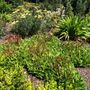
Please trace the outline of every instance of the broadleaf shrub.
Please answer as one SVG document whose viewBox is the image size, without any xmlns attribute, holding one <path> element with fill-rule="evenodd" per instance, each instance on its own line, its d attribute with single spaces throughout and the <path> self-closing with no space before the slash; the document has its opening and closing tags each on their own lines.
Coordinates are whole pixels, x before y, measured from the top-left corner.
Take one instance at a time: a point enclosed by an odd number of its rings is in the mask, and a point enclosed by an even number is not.
<svg viewBox="0 0 90 90">
<path fill-rule="evenodd" d="M 7 62 L 5 61 L 3 65 L 8 67 L 8 68 L 12 66 L 13 65 L 14 67 L 13 63 L 12 61 L 16 62 L 17 61 L 20 66 L 22 66 L 27 69 L 27 72 L 38 78 L 44 82 L 45 86 L 42 85 L 37 88 L 43 88 L 47 90 L 49 87 L 51 88 L 54 86 L 54 87 L 58 87 L 60 89 L 55 88 L 55 90 L 66 90 L 64 89 L 71 90 L 71 89 L 78 90 L 85 90 L 84 82 L 79 73 L 76 71 L 75 66 L 89 66 L 90 62 L 88 61 L 90 56 L 90 55 L 86 53 L 89 53 L 90 51 L 90 49 L 86 46 L 82 44 L 76 44 L 73 42 L 62 42 L 56 37 L 51 35 L 51 36 L 47 34 L 42 34 L 38 35 L 35 35 L 30 38 L 22 40 L 19 44 L 14 44 L 6 45 L 2 47 L 2 46 L 0 47 L 2 51 L 1 53 L 3 53 L 6 57 L 0 60 L 7 60 Z M 49 82 L 54 85 L 51 86 L 50 85 L 50 84 L 47 85 Z M 10 63 L 11 61 L 12 65 Z M 53 83 L 52 82 L 53 79 Z M 8 65 L 9 63 L 9 66 Z"/>
<path fill-rule="evenodd" d="M 77 89 L 84 90 L 84 84 L 83 80 L 80 76 L 75 69 L 73 64 L 70 60 L 68 56 L 63 55 L 63 51 L 61 52 L 60 50 L 62 49 L 59 49 L 60 45 L 59 41 L 56 37 L 45 35 L 47 36 L 43 35 L 36 35 L 34 36 L 29 39 L 27 39 L 23 40 L 21 44 L 20 45 L 19 50 L 20 50 L 17 56 L 19 61 L 26 67 L 29 73 L 45 81 L 46 82 L 48 82 L 53 79 L 53 80 L 57 82 L 57 87 L 59 87 L 59 86 L 63 88 L 62 90 L 64 89 L 64 88 L 69 90 L 72 89 Z"/>
<path fill-rule="evenodd" d="M 27 90 L 28 89 L 29 90 L 30 88 L 30 82 L 27 78 L 27 77 L 24 73 L 23 67 L 18 64 L 17 59 L 16 57 L 12 55 L 8 56 L 7 57 L 7 52 L 5 53 L 1 52 L 3 53 L 0 52 L 0 89 L 3 90 L 21 90 L 22 89 Z"/>
<path fill-rule="evenodd" d="M 60 47 L 61 46 L 60 48 L 64 51 L 63 52 L 64 55 L 68 55 L 70 59 L 71 60 L 75 67 L 89 67 L 90 66 L 90 62 L 89 57 L 90 59 L 90 50 L 88 45 L 83 44 L 79 42 L 75 43 L 77 42 L 73 42 L 68 41 L 61 43 Z"/>
</svg>

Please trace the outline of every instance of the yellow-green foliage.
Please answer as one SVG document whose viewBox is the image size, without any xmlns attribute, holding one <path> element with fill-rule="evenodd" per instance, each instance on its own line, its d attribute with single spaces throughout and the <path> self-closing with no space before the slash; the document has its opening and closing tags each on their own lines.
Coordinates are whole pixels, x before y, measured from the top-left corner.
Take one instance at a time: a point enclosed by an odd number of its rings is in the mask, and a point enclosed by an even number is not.
<svg viewBox="0 0 90 90">
<path fill-rule="evenodd" d="M 3 90 L 21 90 L 22 89 L 27 90 L 31 90 L 29 89 L 30 87 L 30 81 L 28 80 L 26 75 L 24 75 L 24 72 L 23 67 L 18 64 L 17 59 L 16 57 L 10 56 L 11 57 L 7 56 L 7 50 L 6 53 L 5 51 L 3 55 L 3 51 L 1 54 L 0 52 L 0 89 Z"/>
</svg>

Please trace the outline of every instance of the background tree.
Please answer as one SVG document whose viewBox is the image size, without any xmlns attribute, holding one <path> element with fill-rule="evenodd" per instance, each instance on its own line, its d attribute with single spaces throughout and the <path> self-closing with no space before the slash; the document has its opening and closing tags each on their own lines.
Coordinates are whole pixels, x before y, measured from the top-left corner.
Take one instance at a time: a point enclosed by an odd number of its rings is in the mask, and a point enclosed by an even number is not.
<svg viewBox="0 0 90 90">
<path fill-rule="evenodd" d="M 85 12 L 87 8 L 87 0 L 77 0 L 76 7 L 75 14 L 80 16 L 85 15 Z"/>
<path fill-rule="evenodd" d="M 70 0 L 66 0 L 65 13 L 66 15 L 71 16 L 73 15 L 73 9 L 71 3 L 71 1 Z"/>
</svg>

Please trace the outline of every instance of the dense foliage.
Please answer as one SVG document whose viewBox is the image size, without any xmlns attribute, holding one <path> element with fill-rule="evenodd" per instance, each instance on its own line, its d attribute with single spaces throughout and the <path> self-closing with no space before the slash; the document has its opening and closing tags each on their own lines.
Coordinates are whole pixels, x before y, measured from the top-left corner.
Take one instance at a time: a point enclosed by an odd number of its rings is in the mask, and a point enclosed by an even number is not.
<svg viewBox="0 0 90 90">
<path fill-rule="evenodd" d="M 46 8 L 50 10 L 56 10 L 56 8 L 57 8 L 62 4 L 65 8 L 65 14 L 69 16 L 74 14 L 75 15 L 83 16 L 89 14 L 90 14 L 90 1 L 88 0 L 83 0 L 85 1 L 81 0 L 24 0 L 27 1 L 34 2 L 35 3 L 42 2 L 43 4 L 43 8 Z M 0 10 L 5 12 L 6 11 L 10 10 L 10 4 L 14 7 L 18 6 L 19 5 L 23 4 L 23 0 L 0 0 Z"/>
<path fill-rule="evenodd" d="M 68 15 L 73 15 L 73 14 L 81 16 L 88 14 L 90 14 L 90 1 L 88 0 L 29 0 L 27 1 L 38 2 L 42 2 L 46 4 L 43 4 L 47 7 L 49 7 L 51 9 L 55 8 L 55 7 L 59 5 L 57 4 L 61 5 L 59 4 L 63 4 L 65 8 L 65 12 L 66 10 L 65 14 Z M 55 4 L 56 4 L 56 5 L 55 6 Z"/>
<path fill-rule="evenodd" d="M 88 28 L 90 23 L 90 19 L 88 18 L 80 18 L 76 16 L 72 16 L 74 17 L 66 17 L 60 20 L 59 27 L 60 28 L 58 32 L 57 32 L 54 34 L 60 38 L 60 39 L 69 40 L 75 40 L 79 38 L 84 39 L 88 39 L 86 38 L 90 37 L 90 28 Z"/>
<path fill-rule="evenodd" d="M 10 12 L 8 11 L 10 11 L 12 6 L 10 5 L 12 4 L 7 4 L 4 0 L 0 0 L 0 13 Z"/>
<path fill-rule="evenodd" d="M 89 56 L 90 51 L 89 46 L 83 44 L 79 42 L 75 43 L 76 42 L 71 42 L 67 41 L 63 43 L 61 43 L 61 48 L 64 55 L 64 56 L 68 55 L 68 56 L 72 62 L 73 64 L 74 62 L 75 67 L 86 67 L 90 66 L 90 59 L 89 61 L 90 55 Z"/>
<path fill-rule="evenodd" d="M 0 52 L 0 89 L 3 90 L 7 90 L 5 89 L 10 90 L 10 89 L 14 90 L 17 89 L 15 90 L 22 89 L 26 90 L 30 88 L 29 84 L 30 85 L 29 79 L 28 81 L 26 77 L 24 74 L 23 67 L 18 64 L 17 59 L 16 57 L 12 55 L 11 57 L 9 56 L 8 58 L 7 54 L 7 50 L 6 52 L 1 54 Z"/>
<path fill-rule="evenodd" d="M 1 47 L 2 52 L 1 55 L 2 56 L 0 60 L 2 60 L 1 65 L 9 68 L 12 67 L 15 69 L 15 65 L 19 68 L 21 66 L 27 68 L 28 72 L 37 77 L 43 80 L 45 83 L 50 82 L 53 80 L 56 82 L 56 87 L 61 88 L 59 89 L 54 89 L 56 90 L 60 90 L 69 89 L 67 90 L 75 89 L 84 90 L 84 84 L 83 80 L 77 72 L 74 67 L 73 63 L 71 61 L 70 57 L 66 55 L 65 57 L 63 50 L 63 48 L 59 48 L 62 45 L 58 42 L 60 41 L 55 37 L 50 36 L 46 35 L 35 35 L 30 39 L 26 39 L 22 41 L 21 42 L 19 45 L 12 44 L 8 46 Z M 18 82 L 18 80 L 19 78 L 16 78 Z M 23 79 L 21 78 L 20 78 L 21 81 Z M 18 64 L 19 66 L 19 67 L 17 66 Z M 10 73 L 10 72 L 11 71 L 7 72 Z M 62 49 L 62 51 L 60 50 Z M 3 52 L 3 56 L 2 54 Z M 18 83 L 20 83 L 19 81 Z M 77 57 L 78 59 L 78 56 Z M 17 71 L 18 73 L 18 70 Z"/>
<path fill-rule="evenodd" d="M 38 29 L 37 27 L 39 24 L 40 23 L 36 22 L 36 19 L 32 16 L 27 16 L 27 17 L 23 19 L 23 18 L 18 22 L 17 23 L 14 27 L 12 31 L 22 36 L 23 37 L 35 34 Z M 35 29 L 35 27 L 36 27 L 36 28 Z"/>
<path fill-rule="evenodd" d="M 42 10 L 41 7 L 41 6 L 33 7 L 35 5 L 34 3 L 32 7 L 31 4 L 27 4 L 31 6 L 29 7 L 26 5 L 27 3 L 26 4 L 21 6 L 22 7 L 18 7 L 13 13 L 13 17 L 14 15 L 13 19 L 17 19 L 17 20 L 12 30 L 12 32 L 16 33 L 22 36 L 23 37 L 32 35 L 37 33 L 38 32 L 48 32 L 52 30 L 56 29 L 57 25 L 56 25 L 61 14 L 61 12 L 56 11 L 54 12 L 46 10 Z M 24 8 L 23 10 L 21 9 Z M 16 12 L 17 11 L 18 9 L 18 12 Z"/>
<path fill-rule="evenodd" d="M 86 44 L 87 41 L 90 42 L 90 15 L 89 17 L 90 11 L 90 1 L 88 0 L 0 0 L 0 90 L 85 90 L 86 85 L 84 79 L 81 77 L 76 68 L 79 67 L 90 67 L 90 50 L 89 45 Z M 35 83 L 31 78 L 31 77 L 35 78 L 35 80 L 39 83 Z M 40 84 L 38 80 L 42 82 Z M 2 36 L 6 35 L 4 38 Z"/>
</svg>

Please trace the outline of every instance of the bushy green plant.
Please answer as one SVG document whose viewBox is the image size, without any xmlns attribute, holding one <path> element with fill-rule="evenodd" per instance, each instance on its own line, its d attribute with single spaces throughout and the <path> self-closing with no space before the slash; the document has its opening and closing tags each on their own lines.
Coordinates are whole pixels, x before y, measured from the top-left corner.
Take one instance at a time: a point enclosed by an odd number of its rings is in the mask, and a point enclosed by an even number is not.
<svg viewBox="0 0 90 90">
<path fill-rule="evenodd" d="M 10 22 L 12 19 L 12 17 L 6 13 L 2 13 L 1 15 L 0 13 L 0 19 L 2 19 L 2 21 L 6 22 Z"/>
<path fill-rule="evenodd" d="M 23 67 L 19 65 L 16 57 L 14 56 L 12 55 L 15 54 L 10 52 L 12 52 L 12 50 L 6 49 L 5 48 L 4 52 L 0 52 L 0 89 L 3 90 L 19 90 L 23 89 L 26 90 L 30 90 L 31 83 L 30 82 L 27 78 L 27 77 L 24 73 Z M 9 54 L 13 54 L 11 55 Z"/>
<path fill-rule="evenodd" d="M 62 90 L 65 89 L 69 89 L 67 90 L 74 89 L 84 90 L 84 86 L 82 85 L 84 85 L 83 80 L 79 75 L 75 69 L 72 63 L 69 58 L 64 55 L 63 56 L 63 51 L 61 52 L 59 40 L 55 37 L 50 36 L 46 35 L 47 36 L 43 35 L 36 35 L 29 39 L 24 40 L 20 45 L 19 50 L 20 50 L 18 54 L 18 59 L 26 68 L 27 66 L 28 72 L 37 77 L 45 81 L 46 82 L 53 79 L 54 80 L 57 82 L 57 87 L 59 87 L 59 86 L 63 88 Z"/>
<path fill-rule="evenodd" d="M 36 88 L 39 90 L 64 90 L 63 87 L 59 86 L 58 88 L 57 86 L 57 82 L 53 80 L 52 80 L 48 82 L 44 85 L 40 85 Z"/>
<path fill-rule="evenodd" d="M 65 56 L 68 55 L 70 59 L 75 66 L 76 67 L 86 67 L 90 66 L 90 59 L 89 61 L 90 56 L 89 53 L 90 55 L 90 50 L 88 46 L 86 45 L 84 45 L 78 42 L 77 43 L 75 42 L 64 42 L 66 43 L 61 43 L 61 47 L 60 47 L 63 51 L 63 53 Z"/>
<path fill-rule="evenodd" d="M 16 23 L 12 31 L 13 32 L 22 36 L 23 37 L 35 34 L 37 32 L 39 23 L 38 24 L 34 16 L 26 16 L 26 18 L 24 18 L 20 19 L 20 21 Z"/>
<path fill-rule="evenodd" d="M 2 13 L 9 12 L 11 9 L 12 5 L 11 4 L 7 4 L 4 0 L 0 0 L 0 13 Z"/>
<path fill-rule="evenodd" d="M 30 10 L 31 12 L 30 14 L 27 10 L 27 12 L 23 11 L 21 11 L 29 14 L 27 15 L 23 14 L 23 15 L 20 15 L 22 16 L 18 18 L 21 18 L 23 16 L 23 18 L 18 21 L 15 25 L 12 30 L 12 32 L 14 32 L 24 37 L 27 36 L 32 35 L 38 32 L 38 31 L 44 33 L 42 32 L 46 32 L 53 31 L 55 28 L 55 31 L 57 26 L 59 15 L 60 17 L 60 13 L 58 11 L 54 12 L 49 11 L 45 10 L 40 10 L 42 9 L 38 10 L 38 8 L 35 9 L 34 7 L 34 10 Z M 17 14 L 18 16 L 18 13 L 15 13 L 15 16 Z"/>
<path fill-rule="evenodd" d="M 86 18 L 86 22 L 88 22 L 87 27 L 87 31 L 90 32 L 90 16 Z M 86 41 L 90 43 L 90 37 L 89 35 Z"/>
<path fill-rule="evenodd" d="M 90 56 L 89 54 L 90 50 L 88 47 L 82 44 L 75 44 L 73 41 L 72 43 L 66 42 L 60 42 L 59 39 L 54 36 L 50 36 L 47 34 L 45 35 L 41 34 L 39 35 L 35 35 L 28 39 L 23 40 L 18 44 L 12 44 L 8 46 L 9 45 L 2 47 L 2 46 L 0 47 L 2 51 L 8 57 L 5 57 L 7 61 L 6 64 L 3 65 L 6 66 L 12 66 L 8 63 L 16 60 L 20 66 L 22 66 L 27 69 L 27 72 L 31 74 L 44 81 L 44 82 L 46 86 L 47 82 L 51 82 L 52 80 L 56 81 L 54 83 L 55 87 L 62 87 L 59 90 L 66 90 L 64 89 L 71 90 L 83 90 L 85 89 L 83 80 L 75 69 L 74 66 L 89 66 L 90 64 L 89 60 Z M 46 90 L 53 87 L 53 84 L 51 87 L 49 83 L 48 88 L 45 86 L 40 86 L 40 88 L 45 88 Z M 55 90 L 58 90 L 58 89 L 55 88 Z M 5 52 L 7 51 L 8 53 Z M 5 60 L 4 58 L 3 61 Z M 9 60 L 10 57 L 10 61 Z M 15 54 L 12 54 L 13 53 Z"/>
<path fill-rule="evenodd" d="M 11 0 L 10 3 L 14 6 L 12 7 L 16 7 L 24 3 L 22 2 L 25 0 Z"/>
<path fill-rule="evenodd" d="M 11 49 L 8 45 L 6 46 L 0 45 L 0 51 L 3 51 L 1 52 L 0 53 L 0 89 L 3 90 L 11 90 L 9 89 L 14 90 L 23 90 L 21 89 L 28 90 L 37 90 L 35 89 L 42 90 L 50 90 L 54 88 L 56 90 L 63 90 L 61 87 L 57 88 L 57 84 L 56 81 L 52 80 L 48 82 L 43 85 L 44 84 L 40 85 L 42 84 L 37 84 L 35 88 L 34 83 L 31 83 L 30 78 L 29 80 L 29 75 L 26 73 L 25 72 L 23 68 L 24 67 L 20 65 L 17 59 L 14 51 L 12 51 L 16 48 L 13 48 L 13 45 Z"/>
<path fill-rule="evenodd" d="M 75 40 L 79 38 L 84 39 L 86 39 L 90 34 L 90 32 L 88 32 L 87 27 L 88 23 L 86 19 L 83 19 L 76 16 L 72 17 L 66 17 L 61 20 L 59 24 L 59 28 L 60 30 L 56 33 L 54 34 L 57 36 L 61 39 L 70 40 Z"/>
<path fill-rule="evenodd" d="M 54 1 L 49 3 L 48 1 L 44 1 L 42 5 L 41 6 L 44 10 L 46 8 L 48 10 L 55 11 L 59 6 L 60 8 L 60 3 L 55 3 Z"/>
</svg>

